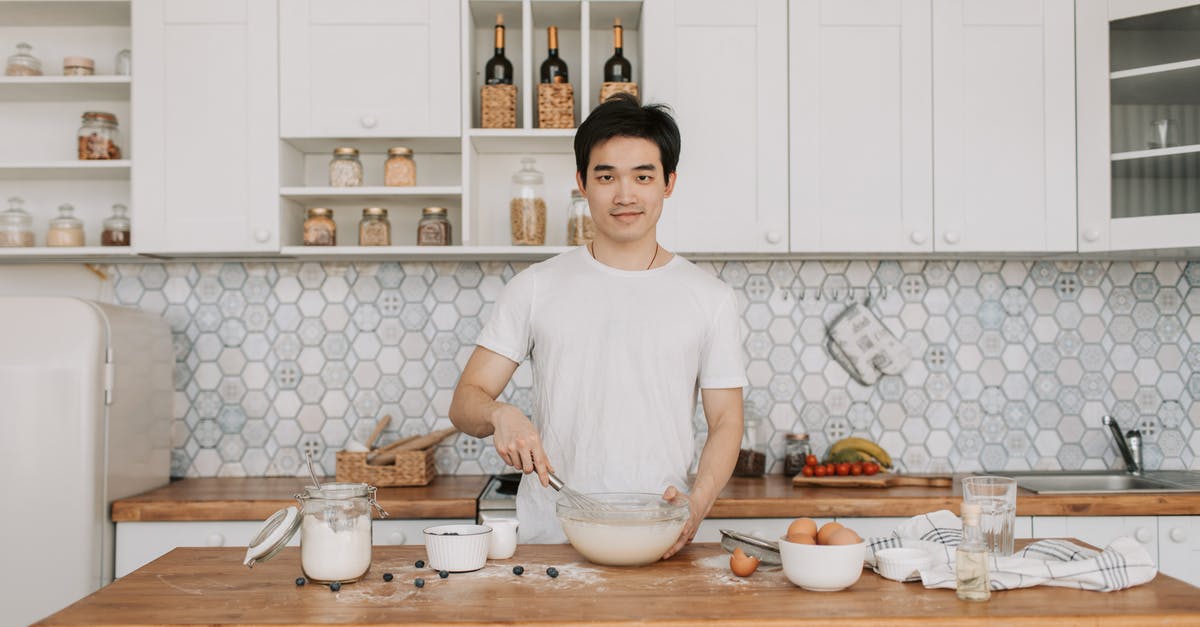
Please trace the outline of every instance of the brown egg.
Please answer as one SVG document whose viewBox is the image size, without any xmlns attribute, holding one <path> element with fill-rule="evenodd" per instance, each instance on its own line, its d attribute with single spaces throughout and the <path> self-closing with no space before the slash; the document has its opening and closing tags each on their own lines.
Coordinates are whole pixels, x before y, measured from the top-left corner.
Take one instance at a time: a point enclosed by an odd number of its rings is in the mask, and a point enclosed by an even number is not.
<svg viewBox="0 0 1200 627">
<path fill-rule="evenodd" d="M 799 544 L 807 544 L 811 545 L 816 544 L 815 539 L 809 534 L 801 532 L 787 534 L 785 539 L 788 542 Z"/>
<path fill-rule="evenodd" d="M 822 545 L 829 544 L 829 540 L 837 530 L 844 528 L 843 525 L 835 521 L 831 521 L 821 527 L 816 536 L 817 543 Z"/>
<path fill-rule="evenodd" d="M 862 541 L 858 534 L 849 528 L 844 527 L 829 534 L 827 541 L 823 544 L 834 545 L 843 545 L 856 544 Z"/>
<path fill-rule="evenodd" d="M 818 528 L 815 521 L 810 518 L 798 518 L 789 525 L 786 535 L 790 536 L 799 533 L 805 534 L 811 537 L 816 537 Z"/>
<path fill-rule="evenodd" d="M 730 558 L 730 569 L 736 575 L 742 577 L 746 577 L 752 574 L 758 567 L 760 560 L 754 557 L 746 555 L 741 548 L 736 548 Z"/>
</svg>

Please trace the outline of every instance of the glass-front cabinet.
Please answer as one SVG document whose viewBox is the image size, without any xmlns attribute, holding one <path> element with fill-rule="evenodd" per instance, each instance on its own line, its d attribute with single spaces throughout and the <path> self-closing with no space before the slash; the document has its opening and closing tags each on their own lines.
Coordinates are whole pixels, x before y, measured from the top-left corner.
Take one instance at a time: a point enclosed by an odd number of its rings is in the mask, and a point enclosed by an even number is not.
<svg viewBox="0 0 1200 627">
<path fill-rule="evenodd" d="M 1077 3 L 1078 154 L 1079 164 L 1079 251 L 1182 249 L 1200 247 L 1200 3 L 1195 0 L 1109 0 Z"/>
</svg>

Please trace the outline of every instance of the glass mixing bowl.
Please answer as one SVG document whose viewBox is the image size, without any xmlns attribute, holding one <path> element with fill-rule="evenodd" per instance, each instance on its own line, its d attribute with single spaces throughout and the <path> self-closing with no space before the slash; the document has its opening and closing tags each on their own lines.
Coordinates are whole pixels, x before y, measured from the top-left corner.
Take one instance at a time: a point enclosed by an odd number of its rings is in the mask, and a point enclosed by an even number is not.
<svg viewBox="0 0 1200 627">
<path fill-rule="evenodd" d="M 601 508 L 586 508 L 575 505 L 565 498 L 560 498 L 556 505 L 556 514 L 569 541 L 587 560 L 598 564 L 620 566 L 644 565 L 658 560 L 676 542 L 689 514 L 688 502 L 683 498 L 670 502 L 663 500 L 660 494 L 622 492 L 618 493 L 595 493 L 585 495 L 602 504 Z"/>
</svg>

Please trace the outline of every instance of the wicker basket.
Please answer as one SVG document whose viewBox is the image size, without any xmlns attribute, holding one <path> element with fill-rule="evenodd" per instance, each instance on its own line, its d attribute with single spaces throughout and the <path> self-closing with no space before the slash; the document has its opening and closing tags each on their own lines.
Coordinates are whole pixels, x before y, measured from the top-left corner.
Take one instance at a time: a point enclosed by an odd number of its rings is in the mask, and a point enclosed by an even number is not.
<svg viewBox="0 0 1200 627">
<path fill-rule="evenodd" d="M 481 128 L 516 128 L 516 110 L 517 90 L 515 85 L 509 84 L 497 84 L 495 85 L 483 85 L 481 89 Z"/>
<path fill-rule="evenodd" d="M 539 83 L 538 88 L 538 128 L 562 129 L 575 127 L 574 104 L 574 94 L 572 85 L 568 83 Z"/>
<path fill-rule="evenodd" d="M 638 84 L 635 82 L 603 82 L 600 91 L 599 103 L 602 103 L 614 94 L 622 92 L 632 94 L 636 99 L 638 96 Z"/>
<path fill-rule="evenodd" d="M 420 450 L 401 451 L 396 454 L 394 464 L 384 465 L 376 465 L 366 464 L 367 452 L 336 452 L 336 480 L 340 482 L 362 482 L 378 487 L 399 486 L 422 486 L 430 483 L 436 473 L 434 455 L 436 445 Z"/>
</svg>

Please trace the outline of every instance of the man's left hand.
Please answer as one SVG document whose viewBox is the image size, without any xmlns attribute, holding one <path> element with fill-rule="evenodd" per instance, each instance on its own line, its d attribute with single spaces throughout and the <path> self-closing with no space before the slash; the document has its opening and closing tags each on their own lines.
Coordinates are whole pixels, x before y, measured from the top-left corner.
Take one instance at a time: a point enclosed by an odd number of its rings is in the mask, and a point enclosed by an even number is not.
<svg viewBox="0 0 1200 627">
<path fill-rule="evenodd" d="M 711 499 L 705 499 L 695 494 L 689 496 L 673 486 L 669 486 L 663 494 L 663 499 L 669 502 L 675 503 L 682 499 L 689 504 L 689 516 L 682 529 L 679 537 L 674 545 L 668 549 L 661 559 L 667 559 L 671 557 L 693 540 L 698 530 L 700 522 L 704 519 L 712 504 Z"/>
</svg>

